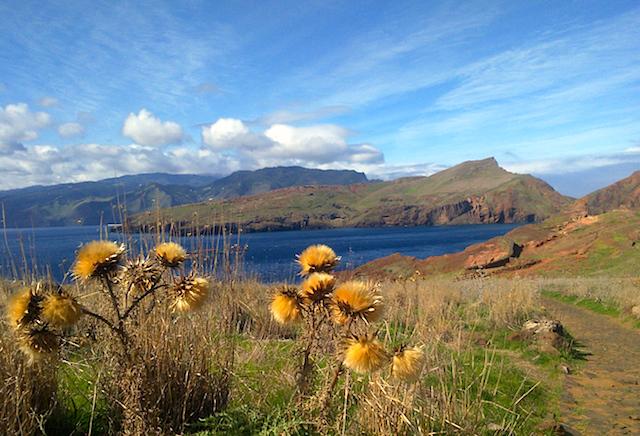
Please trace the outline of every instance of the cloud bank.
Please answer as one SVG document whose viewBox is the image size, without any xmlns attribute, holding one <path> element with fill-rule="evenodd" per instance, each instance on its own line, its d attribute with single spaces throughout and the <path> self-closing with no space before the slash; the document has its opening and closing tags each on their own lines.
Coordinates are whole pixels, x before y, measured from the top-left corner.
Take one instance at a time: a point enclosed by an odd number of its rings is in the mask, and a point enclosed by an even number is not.
<svg viewBox="0 0 640 436">
<path fill-rule="evenodd" d="M 223 151 L 239 160 L 251 164 L 248 166 L 297 165 L 357 164 L 364 165 L 383 164 L 385 155 L 372 144 L 350 143 L 349 138 L 352 134 L 348 129 L 334 124 L 321 124 L 301 127 L 285 124 L 274 124 L 262 131 L 254 132 L 241 120 L 229 118 L 222 118 L 209 125 L 202 127 L 202 142 L 213 151 Z"/>
</svg>

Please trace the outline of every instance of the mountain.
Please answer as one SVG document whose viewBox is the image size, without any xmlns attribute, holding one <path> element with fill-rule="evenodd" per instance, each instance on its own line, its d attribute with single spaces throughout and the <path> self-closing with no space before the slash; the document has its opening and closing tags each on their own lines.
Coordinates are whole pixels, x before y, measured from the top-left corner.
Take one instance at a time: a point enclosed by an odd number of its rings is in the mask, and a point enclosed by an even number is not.
<svg viewBox="0 0 640 436">
<path fill-rule="evenodd" d="M 225 224 L 241 227 L 245 231 L 283 230 L 309 228 L 434 225 L 480 223 L 537 222 L 555 213 L 571 201 L 555 191 L 546 183 L 531 176 L 514 174 L 502 169 L 493 158 L 483 160 L 466 162 L 428 177 L 410 177 L 387 182 L 333 186 L 302 186 L 275 190 L 258 195 L 251 195 L 225 200 L 217 200 L 169 208 L 153 214 L 141 214 L 133 218 L 134 226 L 144 227 L 155 224 L 159 216 L 163 224 L 174 223 L 190 227 L 196 215 L 198 223 Z"/>
<path fill-rule="evenodd" d="M 122 217 L 149 210 L 197 202 L 213 198 L 229 198 L 250 193 L 255 194 L 276 188 L 294 186 L 298 184 L 330 184 L 367 182 L 365 174 L 352 171 L 307 169 L 299 167 L 279 167 L 252 171 L 241 171 L 226 177 L 156 173 L 124 176 L 93 182 L 71 183 L 48 186 L 37 186 L 0 192 L 0 203 L 4 209 L 6 227 L 31 227 L 75 225 L 79 224 L 94 225 L 101 223 L 122 222 Z"/>
<path fill-rule="evenodd" d="M 309 169 L 301 167 L 293 166 L 291 167 L 280 167 L 266 168 L 253 171 L 237 171 L 226 177 L 220 179 L 203 190 L 203 197 L 208 198 L 232 198 L 249 195 L 253 195 L 269 191 L 293 186 L 316 185 L 343 185 L 369 182 L 365 174 L 351 170 L 329 170 Z"/>
<path fill-rule="evenodd" d="M 593 215 L 620 208 L 635 209 L 640 208 L 640 171 L 636 171 L 628 177 L 586 196 L 577 202 L 576 208 L 581 208 L 587 213 Z"/>
<path fill-rule="evenodd" d="M 513 275 L 623 275 L 636 275 L 640 257 L 640 172 L 635 172 L 631 176 L 577 200 L 562 211 L 540 223 L 517 228 L 503 236 L 481 243 L 472 245 L 463 251 L 447 255 L 431 257 L 423 260 L 397 254 L 374 261 L 358 269 L 357 274 L 369 276 L 376 275 L 411 276 L 417 271 L 425 275 L 442 274 L 476 274 L 481 270 L 482 274 Z"/>
</svg>

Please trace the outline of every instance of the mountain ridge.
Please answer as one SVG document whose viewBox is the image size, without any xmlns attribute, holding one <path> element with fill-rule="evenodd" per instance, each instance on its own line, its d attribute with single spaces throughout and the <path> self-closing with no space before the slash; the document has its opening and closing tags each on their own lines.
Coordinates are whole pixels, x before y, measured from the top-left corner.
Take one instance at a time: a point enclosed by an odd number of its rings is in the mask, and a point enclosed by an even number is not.
<svg viewBox="0 0 640 436">
<path fill-rule="evenodd" d="M 412 177 L 371 184 L 356 184 L 331 187 L 323 186 L 288 188 L 271 191 L 257 196 L 248 196 L 180 206 L 158 211 L 162 225 L 172 222 L 192 228 L 195 215 L 199 224 L 207 219 L 218 224 L 223 223 L 241 227 L 245 231 L 287 230 L 307 228 L 332 228 L 350 226 L 358 227 L 517 222 L 534 222 L 545 218 L 571 201 L 558 193 L 547 183 L 529 175 L 513 174 L 500 167 L 494 158 L 465 162 L 427 177 Z M 142 214 L 133 217 L 133 225 L 140 229 L 155 225 L 158 215 Z"/>
<path fill-rule="evenodd" d="M 452 274 L 473 275 L 477 274 L 514 275 L 590 275 L 611 274 L 622 275 L 635 274 L 636 266 L 640 260 L 640 179 L 640 170 L 623 179 L 574 201 L 563 210 L 540 223 L 523 226 L 513 230 L 502 236 L 470 246 L 460 252 L 420 259 L 395 254 L 376 260 L 357 269 L 355 274 L 368 276 L 387 275 L 409 277 L 415 275 Z"/>
<path fill-rule="evenodd" d="M 157 173 L 124 176 L 95 181 L 42 186 L 33 186 L 0 192 L 0 203 L 5 211 L 5 227 L 30 227 L 75 225 L 79 224 L 94 225 L 102 223 L 121 222 L 122 217 L 148 210 L 201 201 L 218 196 L 222 191 L 227 198 L 252 193 L 264 192 L 279 186 L 290 186 L 304 180 L 308 183 L 319 184 L 369 182 L 365 175 L 351 170 L 318 170 L 299 167 L 273 167 L 255 171 L 245 171 L 238 175 L 233 173 L 227 177 Z"/>
</svg>

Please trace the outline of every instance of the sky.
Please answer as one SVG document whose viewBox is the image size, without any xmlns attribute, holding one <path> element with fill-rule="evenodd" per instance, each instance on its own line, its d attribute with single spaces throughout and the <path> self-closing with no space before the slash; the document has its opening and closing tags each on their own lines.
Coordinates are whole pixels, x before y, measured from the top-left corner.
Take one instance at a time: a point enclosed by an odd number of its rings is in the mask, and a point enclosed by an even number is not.
<svg viewBox="0 0 640 436">
<path fill-rule="evenodd" d="M 565 194 L 579 196 L 640 169 L 640 4 L 636 1 L 329 1 L 72 1 L 0 1 L 0 175 L 0 189 L 97 179 L 146 172 L 226 174 L 236 170 L 281 165 L 364 170 L 369 177 L 386 179 L 407 175 L 426 175 L 463 161 L 493 156 L 509 171 L 539 175 Z"/>
</svg>

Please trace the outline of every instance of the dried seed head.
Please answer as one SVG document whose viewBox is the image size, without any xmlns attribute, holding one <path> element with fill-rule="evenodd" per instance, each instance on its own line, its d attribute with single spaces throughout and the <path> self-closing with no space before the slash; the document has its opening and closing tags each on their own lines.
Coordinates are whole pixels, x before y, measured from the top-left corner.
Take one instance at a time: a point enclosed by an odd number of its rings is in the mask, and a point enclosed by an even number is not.
<svg viewBox="0 0 640 436">
<path fill-rule="evenodd" d="M 300 297 L 295 289 L 284 288 L 286 289 L 279 290 L 275 295 L 270 306 L 272 316 L 279 324 L 286 324 L 294 322 L 300 319 L 301 315 Z"/>
<path fill-rule="evenodd" d="M 42 316 L 44 320 L 57 327 L 67 327 L 73 325 L 78 321 L 82 314 L 81 306 L 74 298 L 64 293 L 46 295 L 42 303 Z"/>
<path fill-rule="evenodd" d="M 56 352 L 58 348 L 58 337 L 45 326 L 40 325 L 21 332 L 18 338 L 18 343 L 21 351 L 29 357 L 29 362 L 33 363 Z"/>
<path fill-rule="evenodd" d="M 326 273 L 312 273 L 301 285 L 300 295 L 307 303 L 319 303 L 325 301 L 334 289 L 335 281 L 335 277 Z"/>
<path fill-rule="evenodd" d="M 304 251 L 297 256 L 297 261 L 299 264 L 301 269 L 300 274 L 306 276 L 313 273 L 320 272 L 328 273 L 334 269 L 338 263 L 340 259 L 331 248 L 325 245 L 318 244 L 307 247 Z"/>
<path fill-rule="evenodd" d="M 185 261 L 187 254 L 184 248 L 180 245 L 176 243 L 172 242 L 162 243 L 155 247 L 155 254 L 161 264 L 167 267 L 174 268 L 179 266 Z"/>
<path fill-rule="evenodd" d="M 410 348 L 402 349 L 395 354 L 392 360 L 392 375 L 396 378 L 408 382 L 413 382 L 418 378 L 422 369 L 424 360 L 424 353 L 421 347 L 412 347 Z"/>
<path fill-rule="evenodd" d="M 7 306 L 7 315 L 10 325 L 15 329 L 28 324 L 32 323 L 38 319 L 42 310 L 41 303 L 43 297 L 35 293 L 30 288 L 26 288 L 17 293 L 12 297 Z"/>
<path fill-rule="evenodd" d="M 122 255 L 125 249 L 124 245 L 108 241 L 92 241 L 82 246 L 79 251 L 74 265 L 72 270 L 73 276 L 77 279 L 85 280 L 113 273 L 116 269 Z"/>
<path fill-rule="evenodd" d="M 172 289 L 174 296 L 174 300 L 171 305 L 173 310 L 181 312 L 186 312 L 194 310 L 200 307 L 207 298 L 209 290 L 209 282 L 204 278 L 198 277 L 190 276 L 180 278 L 174 285 Z"/>
<path fill-rule="evenodd" d="M 381 318 L 383 309 L 382 301 L 382 297 L 375 294 L 375 288 L 373 285 L 358 281 L 350 281 L 344 283 L 337 287 L 333 295 L 331 306 L 334 321 L 339 324 L 345 324 L 350 320 L 356 320 L 360 319 L 369 322 L 375 322 Z"/>
<path fill-rule="evenodd" d="M 386 352 L 378 340 L 371 336 L 367 335 L 351 338 L 347 340 L 345 354 L 343 364 L 348 368 L 354 371 L 362 373 L 371 372 L 375 371 L 381 368 L 388 359 Z"/>
<path fill-rule="evenodd" d="M 143 293 L 149 289 L 150 289 L 160 276 L 161 272 L 158 267 L 157 263 L 153 262 L 148 259 L 142 258 L 138 258 L 126 261 L 117 278 L 117 281 L 122 284 L 125 288 L 137 291 L 139 293 Z"/>
</svg>

